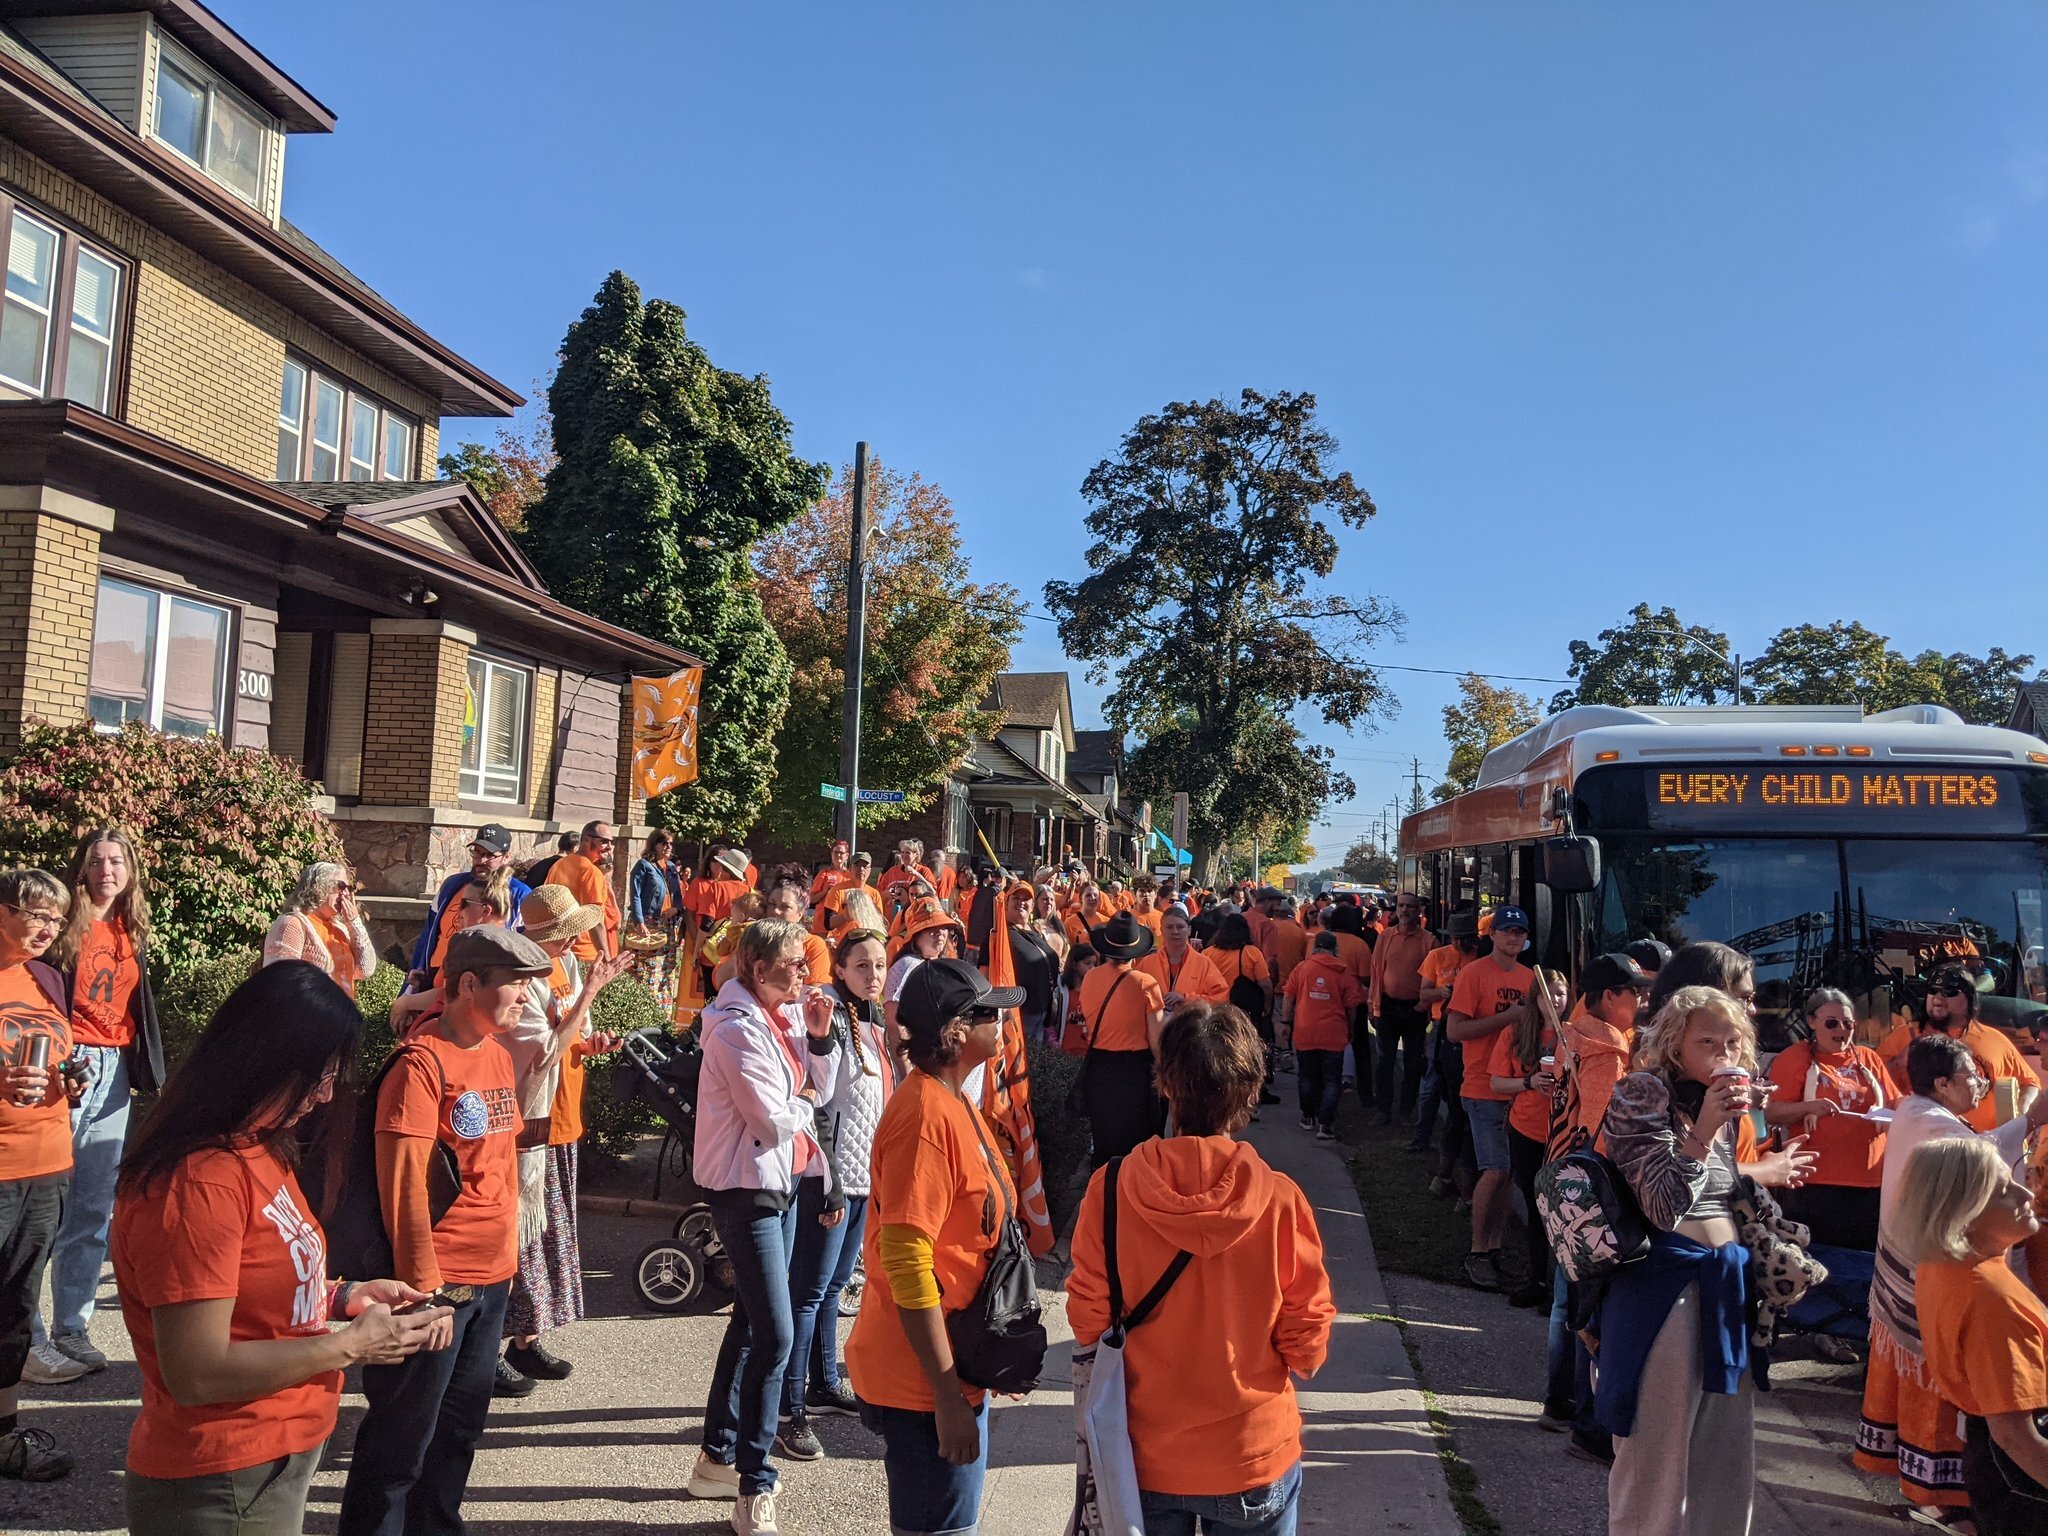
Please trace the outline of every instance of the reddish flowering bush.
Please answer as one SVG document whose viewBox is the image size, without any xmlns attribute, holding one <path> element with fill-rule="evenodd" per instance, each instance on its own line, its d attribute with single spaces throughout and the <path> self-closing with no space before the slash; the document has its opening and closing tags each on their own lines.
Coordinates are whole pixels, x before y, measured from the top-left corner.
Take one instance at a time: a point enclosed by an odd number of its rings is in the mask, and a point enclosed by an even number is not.
<svg viewBox="0 0 2048 1536">
<path fill-rule="evenodd" d="M 307 863 L 340 858 L 340 842 L 330 822 L 312 807 L 310 786 L 289 762 L 266 753 L 233 750 L 219 738 L 191 739 L 161 735 L 136 724 L 112 736 L 84 724 L 70 727 L 30 726 L 18 752 L 0 768 L 0 866 L 30 864 L 61 874 L 84 827 L 104 823 L 118 825 L 135 837 L 148 884 L 153 926 L 152 966 L 159 975 L 179 974 L 211 956 L 258 944 Z"/>
</svg>

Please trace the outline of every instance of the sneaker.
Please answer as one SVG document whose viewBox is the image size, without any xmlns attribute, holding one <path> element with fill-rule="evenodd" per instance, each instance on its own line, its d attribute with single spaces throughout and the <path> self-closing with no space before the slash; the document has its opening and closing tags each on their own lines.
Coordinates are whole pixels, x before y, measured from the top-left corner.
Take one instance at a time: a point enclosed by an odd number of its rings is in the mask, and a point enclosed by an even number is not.
<svg viewBox="0 0 2048 1536">
<path fill-rule="evenodd" d="M 48 1482 L 64 1477 L 72 1470 L 73 1462 L 71 1456 L 56 1449 L 54 1438 L 49 1432 L 34 1428 L 19 1427 L 0 1435 L 0 1476 L 27 1482 Z"/>
<path fill-rule="evenodd" d="M 814 1415 L 858 1417 L 860 1409 L 859 1400 L 843 1379 L 828 1386 L 811 1386 L 806 1390 L 804 1406 L 807 1414 Z"/>
<path fill-rule="evenodd" d="M 1513 1291 L 1507 1299 L 1512 1307 L 1527 1309 L 1547 1305 L 1552 1297 L 1551 1287 L 1533 1284 L 1520 1287 Z"/>
<path fill-rule="evenodd" d="M 740 1478 L 736 1466 L 715 1461 L 700 1450 L 686 1485 L 686 1492 L 691 1498 L 706 1499 L 735 1499 L 739 1496 Z"/>
<path fill-rule="evenodd" d="M 775 1493 L 771 1491 L 738 1498 L 730 1523 L 735 1536 L 780 1536 L 775 1513 Z"/>
<path fill-rule="evenodd" d="M 521 1398 L 529 1395 L 534 1391 L 537 1384 L 533 1378 L 523 1374 L 504 1357 L 500 1357 L 496 1364 L 492 1393 L 494 1397 Z"/>
<path fill-rule="evenodd" d="M 801 1414 L 782 1419 L 774 1443 L 775 1449 L 781 1456 L 794 1461 L 814 1461 L 823 1458 L 825 1454 L 823 1446 L 809 1426 L 806 1416 Z"/>
<path fill-rule="evenodd" d="M 89 1373 L 90 1367 L 57 1348 L 53 1342 L 47 1341 L 31 1347 L 23 1363 L 21 1379 L 32 1384 L 46 1386 L 71 1382 Z"/>
<path fill-rule="evenodd" d="M 1537 1422 L 1539 1429 L 1553 1433 L 1565 1433 L 1571 1430 L 1574 1418 L 1574 1410 L 1568 1405 L 1544 1404 Z"/>
<path fill-rule="evenodd" d="M 1300 1128 L 1304 1131 L 1313 1131 L 1316 1127 L 1316 1122 L 1312 1116 L 1304 1115 L 1299 1118 Z"/>
<path fill-rule="evenodd" d="M 1604 1431 L 1584 1432 L 1573 1430 L 1566 1446 L 1567 1454 L 1577 1459 L 1606 1467 L 1612 1467 L 1614 1457 L 1611 1436 Z"/>
<path fill-rule="evenodd" d="M 857 1272 L 841 1293 L 838 1308 L 839 1315 L 843 1318 L 855 1317 L 859 1314 L 864 1293 L 864 1277 Z"/>
<path fill-rule="evenodd" d="M 508 1345 L 504 1357 L 504 1363 L 525 1376 L 544 1380 L 563 1380 L 570 1376 L 574 1368 L 572 1363 L 555 1355 L 537 1341 L 530 1347 L 521 1347 L 515 1344 Z"/>
<path fill-rule="evenodd" d="M 105 1369 L 109 1363 L 107 1357 L 92 1345 L 87 1335 L 81 1332 L 53 1335 L 50 1341 L 62 1353 L 86 1367 L 88 1371 L 97 1371 Z"/>
<path fill-rule="evenodd" d="M 1464 1260 L 1464 1272 L 1469 1285 L 1485 1291 L 1498 1291 L 1500 1287 L 1500 1276 L 1492 1254 L 1474 1251 L 1467 1254 Z"/>
<path fill-rule="evenodd" d="M 1319 1125 L 1314 1129 L 1313 1140 L 1320 1142 L 1328 1142 L 1336 1139 L 1334 1133 L 1331 1129 Z"/>
<path fill-rule="evenodd" d="M 1258 1102 L 1262 1106 L 1269 1106 L 1276 1105 L 1282 1102 L 1280 1096 L 1271 1092 L 1269 1088 L 1262 1088 Z"/>
<path fill-rule="evenodd" d="M 1859 1360 L 1858 1352 L 1850 1341 L 1839 1337 L 1823 1334 L 1810 1335 L 1811 1346 L 1817 1358 L 1837 1364 L 1856 1364 Z"/>
</svg>

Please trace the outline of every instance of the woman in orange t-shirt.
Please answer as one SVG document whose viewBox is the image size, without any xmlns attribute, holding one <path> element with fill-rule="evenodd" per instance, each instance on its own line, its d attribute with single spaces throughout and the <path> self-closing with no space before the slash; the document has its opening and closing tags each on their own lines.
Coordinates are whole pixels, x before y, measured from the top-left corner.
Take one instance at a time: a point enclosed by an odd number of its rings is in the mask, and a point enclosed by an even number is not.
<svg viewBox="0 0 2048 1536">
<path fill-rule="evenodd" d="M 1138 968 L 1161 985 L 1164 1008 L 1169 1015 L 1184 1001 L 1225 1002 L 1229 991 L 1224 977 L 1207 955 L 1190 944 L 1191 927 L 1185 912 L 1175 908 L 1161 913 L 1161 948 L 1137 962 Z"/>
<path fill-rule="evenodd" d="M 1537 1210 L 1534 1186 L 1546 1158 L 1551 1100 L 1556 1083 L 1551 1060 L 1555 1047 L 1555 1032 L 1544 1024 L 1541 1014 L 1534 1011 L 1481 1046 L 1490 1048 L 1491 1087 L 1495 1092 L 1510 1095 L 1507 1122 L 1511 1175 L 1530 1213 Z M 1547 1304 L 1552 1296 L 1549 1242 L 1541 1221 L 1524 1222 L 1529 1280 L 1509 1295 L 1510 1305 L 1527 1308 Z"/>
<path fill-rule="evenodd" d="M 73 1158 L 67 1098 L 78 1090 L 60 1069 L 72 1050 L 62 977 L 41 959 L 63 926 L 70 899 L 64 884 L 40 869 L 0 871 L 0 1039 L 7 1047 L 0 1061 L 0 1475 L 27 1481 L 49 1481 L 70 1471 L 71 1457 L 57 1450 L 49 1432 L 17 1424 L 18 1389 L 31 1348 L 31 1326 L 45 1265 L 57 1235 Z M 27 1061 L 31 1049 L 46 1052 L 44 1066 Z"/>
<path fill-rule="evenodd" d="M 318 966 L 353 999 L 356 983 L 374 974 L 379 959 L 356 905 L 350 872 L 339 863 L 317 862 L 305 868 L 283 911 L 268 931 L 262 947 L 262 965 L 270 965 L 286 959 L 303 960 Z"/>
<path fill-rule="evenodd" d="M 992 1128 L 964 1093 L 967 1078 L 999 1055 L 1002 1037 L 1000 1011 L 1023 1004 L 1020 988 L 992 988 L 979 970 L 961 960 L 940 956 L 913 971 L 898 998 L 897 1017 L 913 1069 L 889 1098 L 874 1133 L 864 1258 L 872 1282 L 886 1282 L 887 1295 L 871 1285 L 846 1348 L 846 1365 L 867 1426 L 884 1438 L 890 1527 L 899 1534 L 971 1531 L 978 1521 L 987 1450 L 985 1393 L 960 1379 L 944 1314 L 968 1306 L 979 1291 L 997 1242 L 1018 1213 L 1018 1199 Z"/>
<path fill-rule="evenodd" d="M 329 1099 L 356 1052 L 362 1017 L 317 968 L 293 961 L 262 969 L 230 995 L 207 1025 L 122 1167 L 111 1245 L 122 1306 L 142 1381 L 142 1408 L 129 1436 L 124 1493 L 129 1529 L 139 1536 L 178 1536 L 209 1529 L 223 1505 L 237 1510 L 242 1530 L 300 1531 L 310 1481 L 335 1423 L 343 1370 L 354 1364 L 392 1364 L 418 1351 L 444 1348 L 452 1335 L 447 1308 L 397 1315 L 391 1308 L 426 1300 L 426 1293 L 392 1279 L 329 1284 L 323 1232 L 294 1172 L 296 1127 Z"/>
<path fill-rule="evenodd" d="M 1082 1369 L 1112 1322 L 1108 1272 L 1114 1263 L 1126 1310 L 1136 1306 L 1181 1256 L 1189 1256 L 1150 1317 L 1127 1332 L 1124 1359 L 1129 1439 L 1148 1526 L 1156 1515 L 1163 1529 L 1188 1530 L 1220 1505 L 1257 1518 L 1219 1529 L 1291 1530 L 1301 1484 L 1301 1419 L 1292 1378 L 1313 1376 L 1325 1359 L 1336 1311 L 1313 1210 L 1300 1189 L 1235 1138 L 1255 1112 L 1264 1078 L 1264 1048 L 1247 1019 L 1235 1008 L 1193 1001 L 1175 1015 L 1161 1035 L 1158 1070 L 1177 1134 L 1147 1142 L 1092 1179 L 1075 1224 L 1067 1292 L 1075 1339 L 1076 1391 L 1086 1392 Z M 1116 1252 L 1108 1252 L 1104 1214 L 1109 1179 L 1115 1178 L 1118 1213 Z"/>
<path fill-rule="evenodd" d="M 1164 1106 L 1153 1084 L 1156 1044 L 1164 1022 L 1163 993 L 1157 981 L 1135 968 L 1135 963 L 1153 951 L 1153 935 L 1132 913 L 1122 912 L 1091 932 L 1091 944 L 1103 961 L 1082 982 L 1079 1001 L 1088 1035 L 1088 1049 L 1082 1070 L 1093 1140 L 1093 1166 L 1098 1167 L 1164 1130 Z"/>
<path fill-rule="evenodd" d="M 1870 1110 L 1890 1108 L 1900 1096 L 1894 1076 L 1874 1049 L 1854 1043 L 1856 1017 L 1851 999 L 1838 989 L 1822 987 L 1809 994 L 1802 1005 L 1809 1036 L 1776 1055 L 1767 1074 L 1779 1091 L 1766 1113 L 1770 1125 L 1787 1125 L 1789 1134 L 1805 1133 L 1818 1161 L 1804 1188 L 1785 1190 L 1779 1197 L 1787 1217 L 1807 1225 L 1816 1244 L 1876 1251 L 1886 1134 L 1884 1126 L 1864 1117 Z"/>
<path fill-rule="evenodd" d="M 1999 1151 L 1982 1137 L 1950 1137 L 1926 1142 L 1912 1153 L 1898 1189 L 1892 1231 L 1906 1246 L 1916 1269 L 1916 1303 L 1926 1363 L 1943 1398 L 1959 1407 L 1964 1418 L 1963 1477 L 1977 1529 L 1984 1536 L 2041 1536 L 2048 1531 L 2048 1445 L 2038 1417 L 2048 1409 L 2048 1310 L 2010 1268 L 2009 1252 L 2041 1230 L 2028 1187 L 2012 1175 Z"/>
</svg>

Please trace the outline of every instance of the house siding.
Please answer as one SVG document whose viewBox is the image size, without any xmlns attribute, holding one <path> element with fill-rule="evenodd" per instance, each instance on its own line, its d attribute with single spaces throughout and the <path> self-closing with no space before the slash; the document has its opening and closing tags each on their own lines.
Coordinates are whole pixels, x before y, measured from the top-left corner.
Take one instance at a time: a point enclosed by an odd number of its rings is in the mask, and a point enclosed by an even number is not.
<svg viewBox="0 0 2048 1536">
<path fill-rule="evenodd" d="M 128 14 L 19 18 L 10 25 L 71 80 L 130 128 L 140 133 L 146 44 L 148 39 L 147 13 L 140 9 Z"/>
<path fill-rule="evenodd" d="M 618 749 L 621 727 L 619 686 L 565 668 L 561 674 L 557 711 L 562 733 L 551 815 L 566 825 L 613 818 L 616 810 Z"/>
</svg>

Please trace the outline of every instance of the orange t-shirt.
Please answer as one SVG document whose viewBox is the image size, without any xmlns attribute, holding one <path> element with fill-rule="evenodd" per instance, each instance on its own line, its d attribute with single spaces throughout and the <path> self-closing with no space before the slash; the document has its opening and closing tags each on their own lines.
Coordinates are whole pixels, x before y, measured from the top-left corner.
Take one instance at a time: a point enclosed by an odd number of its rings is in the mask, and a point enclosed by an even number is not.
<svg viewBox="0 0 2048 1536">
<path fill-rule="evenodd" d="M 65 1095 L 53 1084 L 40 1104 L 24 1108 L 0 1097 L 0 1182 L 64 1173 L 73 1166 L 70 1114 Z M 0 969 L 0 1061 L 15 1062 L 26 1038 L 37 1033 L 51 1036 L 48 1061 L 53 1068 L 68 1058 L 72 1049 L 70 1022 L 52 1003 L 23 963 Z"/>
<path fill-rule="evenodd" d="M 1875 1048 L 1876 1052 L 1891 1070 L 1895 1082 L 1904 1083 L 1904 1057 L 1912 1042 L 1918 1035 L 1919 1029 L 1913 1021 L 1907 1019 L 1896 1023 Z"/>
<path fill-rule="evenodd" d="M 691 909 L 705 924 L 722 922 L 731 916 L 732 903 L 752 888 L 751 882 L 741 879 L 708 879 L 693 882 Z"/>
<path fill-rule="evenodd" d="M 2040 1086 L 2040 1078 L 2004 1033 L 1972 1020 L 1957 1037 L 1969 1049 L 1986 1078 L 1994 1085 L 2001 1078 L 2014 1078 L 2021 1089 Z M 1995 1128 L 1997 1122 L 1996 1092 L 1987 1091 L 1983 1100 L 1963 1120 L 1980 1133 Z"/>
<path fill-rule="evenodd" d="M 1243 913 L 1252 934 L 1253 942 L 1263 949 L 1265 933 L 1272 924 L 1273 920 L 1265 914 L 1252 909 L 1246 909 Z"/>
<path fill-rule="evenodd" d="M 1306 958 L 1310 949 L 1310 935 L 1298 922 L 1283 918 L 1270 921 L 1259 939 L 1259 948 L 1266 957 L 1276 985 L 1284 987 L 1293 970 Z"/>
<path fill-rule="evenodd" d="M 827 934 L 833 922 L 842 920 L 846 902 L 856 892 L 864 893 L 880 908 L 879 892 L 872 886 L 850 882 L 832 890 L 813 914 L 813 931 L 821 936 Z M 730 910 L 730 898 L 727 902 L 728 915 Z"/>
<path fill-rule="evenodd" d="M 881 903 L 886 914 L 892 893 L 897 886 L 920 877 L 932 887 L 936 895 L 937 882 L 931 871 L 924 865 L 901 866 L 892 864 L 877 880 L 877 887 L 881 896 Z M 907 891 L 903 899 L 910 900 Z"/>
<path fill-rule="evenodd" d="M 958 889 L 959 881 L 959 870 L 956 864 L 949 863 L 944 867 L 937 871 L 934 878 L 935 895 L 943 904 L 947 904 L 949 909 Z"/>
<path fill-rule="evenodd" d="M 804 939 L 807 973 L 806 979 L 810 984 L 822 986 L 831 984 L 832 979 L 832 967 L 831 950 L 825 939 L 814 934 L 805 933 Z"/>
<path fill-rule="evenodd" d="M 1271 967 L 1262 950 L 1252 945 L 1233 950 L 1212 947 L 1201 952 L 1217 971 L 1224 983 L 1227 997 L 1229 987 L 1240 979 L 1248 979 L 1254 982 L 1265 982 L 1271 979 Z"/>
<path fill-rule="evenodd" d="M 1884 1127 L 1861 1118 L 1863 1112 L 1879 1106 L 1878 1094 L 1864 1074 L 1869 1071 L 1888 1106 L 1898 1097 L 1890 1074 L 1879 1055 L 1868 1047 L 1852 1046 L 1848 1052 L 1820 1059 L 1814 1097 L 1833 1101 L 1850 1113 L 1817 1117 L 1805 1148 L 1819 1158 L 1807 1182 L 1817 1185 L 1875 1189 L 1881 1187 L 1885 1140 Z M 1814 1064 L 1813 1042 L 1802 1039 L 1775 1056 L 1767 1077 L 1779 1087 L 1775 1104 L 1805 1102 L 1807 1073 Z M 1807 1133 L 1803 1122 L 1784 1127 L 1788 1136 Z"/>
<path fill-rule="evenodd" d="M 434 1254 L 445 1284 L 491 1285 L 510 1278 L 517 1270 L 518 1198 L 516 1143 L 522 1127 L 512 1060 L 499 1040 L 487 1039 L 471 1050 L 455 1045 L 430 1027 L 413 1036 L 379 1090 L 375 1131 L 444 1142 L 453 1150 L 461 1175 L 461 1192 L 433 1230 Z"/>
<path fill-rule="evenodd" d="M 1518 962 L 1504 971 L 1492 957 L 1467 965 L 1458 975 L 1448 1007 L 1449 1011 L 1480 1020 L 1489 1019 L 1521 1004 L 1534 984 L 1534 972 Z M 1490 1084 L 1492 1040 L 1488 1035 L 1463 1041 L 1464 1071 L 1460 1097 L 1501 1102 L 1509 1096 L 1495 1092 Z"/>
<path fill-rule="evenodd" d="M 1163 1009 L 1163 992 L 1156 980 L 1142 971 L 1103 963 L 1090 970 L 1081 982 L 1080 1005 L 1094 1048 L 1103 1051 L 1150 1051 L 1148 1024 L 1150 1015 Z M 1118 985 L 1118 977 L 1128 977 Z"/>
<path fill-rule="evenodd" d="M 1374 949 L 1370 969 L 1374 1005 L 1379 1007 L 1389 1000 L 1414 1002 L 1423 984 L 1421 965 L 1434 948 L 1434 937 L 1420 928 L 1413 935 L 1403 934 L 1397 926 L 1382 932 Z"/>
<path fill-rule="evenodd" d="M 585 1058 L 591 1053 L 581 1038 L 572 1041 L 562 1056 L 557 1092 L 550 1106 L 549 1146 L 566 1145 L 580 1140 L 585 1130 L 582 1102 L 586 1077 Z M 561 960 L 556 958 L 548 982 L 556 1008 L 565 1008 L 573 1001 L 574 991 Z"/>
<path fill-rule="evenodd" d="M 205 1149 L 193 1152 L 167 1178 L 143 1194 L 125 1194 L 116 1204 L 110 1244 L 122 1309 L 142 1380 L 142 1407 L 130 1434 L 126 1464 L 131 1473 L 158 1479 L 188 1478 L 255 1467 L 321 1445 L 335 1428 L 343 1372 L 329 1371 L 251 1401 L 179 1406 L 161 1378 L 152 1308 L 202 1301 L 233 1300 L 229 1337 L 237 1343 L 326 1333 L 328 1293 L 324 1239 L 293 1172 L 265 1150 Z"/>
<path fill-rule="evenodd" d="M 134 1006 L 141 975 L 135 949 L 120 918 L 92 921 L 83 936 L 74 970 L 72 997 L 72 1021 L 75 1043 L 121 1049 L 132 1043 L 136 1030 Z"/>
<path fill-rule="evenodd" d="M 1548 1144 L 1551 1094 L 1532 1089 L 1513 1092 L 1509 1101 L 1508 1124 L 1529 1139 Z M 1493 1037 L 1488 1065 L 1489 1076 L 1522 1078 L 1540 1071 L 1540 1061 L 1522 1061 L 1515 1051 L 1515 1029 L 1503 1029 Z M 1546 1030 L 1542 1037 L 1540 1054 L 1549 1054 L 1554 1050 L 1555 1032 Z"/>
<path fill-rule="evenodd" d="M 1018 1207 L 993 1131 L 965 1098 L 927 1074 L 913 1070 L 888 1098 L 875 1133 L 870 1156 L 871 1188 L 864 1248 L 867 1273 L 886 1286 L 880 1243 L 885 1226 L 908 1226 L 932 1241 L 933 1272 L 947 1309 L 965 1308 L 980 1286 L 1002 1215 Z M 909 1346 L 897 1308 L 884 1289 L 858 1316 L 844 1353 L 854 1388 L 863 1401 L 929 1413 L 934 1407 L 932 1388 Z M 970 1400 L 978 1403 L 984 1394 L 971 1389 Z"/>
<path fill-rule="evenodd" d="M 1364 1002 L 1365 992 L 1354 974 L 1337 956 L 1315 951 L 1293 970 L 1282 990 L 1285 997 L 1293 1000 L 1292 1039 L 1296 1049 L 1340 1052 L 1350 1043 L 1351 1014 Z"/>
<path fill-rule="evenodd" d="M 1933 1261 L 1917 1266 L 1916 1297 L 1927 1364 L 1943 1397 L 1968 1414 L 1979 1416 L 2048 1409 L 2048 1312 L 2001 1257 L 1968 1261 Z"/>
<path fill-rule="evenodd" d="M 609 940 L 609 950 L 616 952 L 620 923 L 620 913 L 616 896 L 607 873 L 591 860 L 578 852 L 560 857 L 550 871 L 548 883 L 566 887 L 581 905 L 597 905 L 604 912 L 602 928 Z M 577 936 L 571 943 L 571 950 L 586 966 L 596 960 L 601 952 L 598 930 L 592 929 Z"/>
<path fill-rule="evenodd" d="M 815 875 L 809 890 L 809 901 L 815 908 L 827 895 L 843 886 L 854 884 L 857 878 L 856 873 L 850 868 L 842 870 L 828 866 Z"/>
<path fill-rule="evenodd" d="M 1131 915 L 1142 925 L 1151 931 L 1156 947 L 1163 944 L 1163 912 L 1156 907 L 1148 911 L 1140 911 L 1133 905 Z"/>
<path fill-rule="evenodd" d="M 1431 988 L 1450 988 L 1470 958 L 1453 945 L 1444 945 L 1430 951 L 1425 957 L 1420 968 L 1420 975 L 1424 986 Z M 1436 1019 L 1442 1019 L 1446 1006 L 1445 1001 L 1439 1000 L 1431 1005 L 1431 1016 Z"/>
<path fill-rule="evenodd" d="M 1370 987 L 1371 965 L 1373 950 L 1363 937 L 1345 932 L 1333 932 L 1337 947 L 1337 957 L 1358 981 L 1363 992 L 1369 997 Z"/>
<path fill-rule="evenodd" d="M 1137 961 L 1135 969 L 1158 982 L 1162 994 L 1177 993 L 1184 999 L 1218 1003 L 1228 1000 L 1228 984 L 1207 955 L 1190 945 L 1178 966 L 1173 965 L 1163 948 Z"/>
</svg>

